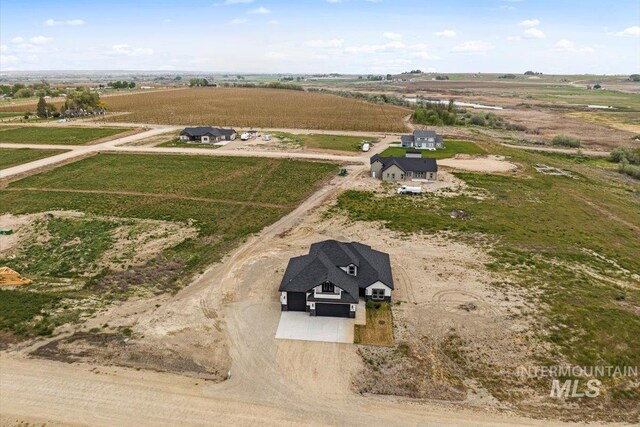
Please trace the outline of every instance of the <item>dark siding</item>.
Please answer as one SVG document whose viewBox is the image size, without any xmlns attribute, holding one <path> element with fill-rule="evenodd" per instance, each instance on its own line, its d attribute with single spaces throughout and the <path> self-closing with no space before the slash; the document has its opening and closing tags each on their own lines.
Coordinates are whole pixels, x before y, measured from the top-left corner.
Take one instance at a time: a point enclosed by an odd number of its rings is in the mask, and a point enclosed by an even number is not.
<svg viewBox="0 0 640 427">
<path fill-rule="evenodd" d="M 316 315 L 319 316 L 342 317 L 349 317 L 350 308 L 350 304 L 340 304 L 316 303 Z"/>
<path fill-rule="evenodd" d="M 288 311 L 306 311 L 306 292 L 287 292 L 287 303 Z"/>
</svg>

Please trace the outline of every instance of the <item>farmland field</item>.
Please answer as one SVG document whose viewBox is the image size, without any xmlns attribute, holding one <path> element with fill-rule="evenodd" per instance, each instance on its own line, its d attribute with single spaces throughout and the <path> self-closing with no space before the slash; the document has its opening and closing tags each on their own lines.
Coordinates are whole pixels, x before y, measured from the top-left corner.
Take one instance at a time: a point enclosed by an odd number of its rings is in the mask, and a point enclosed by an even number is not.
<svg viewBox="0 0 640 427">
<path fill-rule="evenodd" d="M 469 141 L 453 140 L 445 140 L 445 148 L 432 151 L 426 150 L 422 150 L 422 158 L 433 158 L 440 159 L 452 157 L 458 154 L 486 154 L 485 150 L 484 150 L 474 143 Z M 405 157 L 407 149 L 400 147 L 389 147 L 380 154 L 381 157 Z"/>
<path fill-rule="evenodd" d="M 83 212 L 89 220 L 73 217 L 43 219 L 40 226 L 50 238 L 45 242 L 36 240 L 22 247 L 12 261 L 24 274 L 39 279 L 31 286 L 39 289 L 42 281 L 79 283 L 80 287 L 64 297 L 81 299 L 98 291 L 103 299 L 113 294 L 117 298 L 125 298 L 136 288 L 155 292 L 176 289 L 190 281 L 192 274 L 221 258 L 226 252 L 249 234 L 256 232 L 286 214 L 317 188 L 322 181 L 337 172 L 337 166 L 326 163 L 254 158 L 214 158 L 190 156 L 110 154 L 98 155 L 37 175 L 14 182 L 0 192 L 0 214 L 32 214 L 54 210 Z M 153 228 L 157 221 L 182 228 L 195 228 L 195 234 L 155 255 L 146 264 L 120 272 L 96 264 L 113 243 L 116 232 L 124 226 L 138 228 L 144 226 Z M 156 221 L 149 224 L 139 224 L 139 221 Z"/>
<path fill-rule="evenodd" d="M 508 282 L 494 282 L 496 289 L 522 289 L 536 308 L 527 315 L 534 319 L 535 360 L 546 365 L 563 365 L 593 366 L 597 365 L 638 366 L 640 362 L 640 287 L 640 216 L 639 185 L 591 162 L 581 163 L 582 156 L 552 155 L 499 148 L 495 153 L 509 156 L 523 167 L 519 176 L 508 176 L 466 173 L 454 174 L 471 188 L 481 192 L 481 197 L 461 193 L 453 197 L 439 197 L 430 194 L 411 198 L 400 198 L 367 191 L 347 191 L 340 196 L 334 212 L 346 214 L 353 221 L 378 221 L 386 227 L 400 232 L 433 235 L 444 232 L 489 251 L 490 258 L 485 265 L 492 271 L 510 277 Z M 585 400 L 575 399 L 576 413 L 602 418 L 636 420 L 640 393 L 632 378 L 610 378 L 598 377 L 607 386 L 609 398 L 597 410 Z M 458 366 L 477 376 L 493 395 L 519 405 L 520 393 L 515 392 L 514 383 L 494 372 L 501 370 L 485 360 L 472 357 L 478 352 L 474 342 L 458 342 L 455 346 Z M 576 178 L 540 175 L 531 167 L 538 163 L 543 163 L 571 171 Z M 455 209 L 462 209 L 468 216 L 467 220 L 454 219 L 448 214 Z"/>
<path fill-rule="evenodd" d="M 84 145 L 96 140 L 116 135 L 129 130 L 122 128 L 91 128 L 69 127 L 12 127 L 10 128 L 0 128 L 0 143 L 14 143 L 45 144 L 68 145 Z"/>
<path fill-rule="evenodd" d="M 381 105 L 324 94 L 285 90 L 237 88 L 194 88 L 189 89 L 131 95 L 113 96 L 104 99 L 111 112 L 130 112 L 125 116 L 117 116 L 111 120 L 146 123 L 184 125 L 207 125 L 244 127 L 289 128 L 368 131 L 405 131 L 403 118 L 411 114 L 409 110 L 395 106 Z"/>
<path fill-rule="evenodd" d="M 18 148 L 14 149 L 8 148 L 0 148 L 0 169 L 6 168 L 29 162 L 48 157 L 64 152 L 64 150 L 40 150 L 24 148 Z"/>
</svg>

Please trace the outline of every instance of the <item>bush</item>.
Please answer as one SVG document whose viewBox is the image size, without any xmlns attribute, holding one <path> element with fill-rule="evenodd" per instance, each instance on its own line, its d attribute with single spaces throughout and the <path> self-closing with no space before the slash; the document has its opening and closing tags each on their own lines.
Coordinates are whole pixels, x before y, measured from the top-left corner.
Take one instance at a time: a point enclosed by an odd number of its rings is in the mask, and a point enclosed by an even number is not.
<svg viewBox="0 0 640 427">
<path fill-rule="evenodd" d="M 553 145 L 569 147 L 573 148 L 577 148 L 581 146 L 581 142 L 579 138 L 567 135 L 559 134 L 554 137 L 552 141 Z"/>
<path fill-rule="evenodd" d="M 630 80 L 636 82 L 640 82 L 640 74 L 633 74 L 629 76 L 629 78 Z"/>
<path fill-rule="evenodd" d="M 517 77 L 513 74 L 505 74 L 498 77 L 500 79 L 514 79 Z"/>
<path fill-rule="evenodd" d="M 475 114 L 470 118 L 469 123 L 473 125 L 481 126 L 485 126 L 486 125 L 486 121 L 484 115 L 480 114 Z"/>
<path fill-rule="evenodd" d="M 619 163 L 619 172 L 640 180 L 640 166 L 631 164 L 626 159 Z"/>
<path fill-rule="evenodd" d="M 620 163 L 625 161 L 633 165 L 640 165 L 640 148 L 632 149 L 625 147 L 618 147 L 611 152 L 609 157 L 609 161 L 616 163 Z"/>
</svg>

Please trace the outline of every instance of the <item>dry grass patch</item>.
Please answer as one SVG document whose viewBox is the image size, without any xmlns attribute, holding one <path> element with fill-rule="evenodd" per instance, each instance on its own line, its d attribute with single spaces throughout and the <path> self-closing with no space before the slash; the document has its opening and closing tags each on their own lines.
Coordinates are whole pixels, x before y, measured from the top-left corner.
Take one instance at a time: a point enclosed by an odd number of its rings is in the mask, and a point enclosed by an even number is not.
<svg viewBox="0 0 640 427">
<path fill-rule="evenodd" d="M 354 340 L 355 344 L 382 346 L 394 346 L 393 327 L 393 319 L 391 310 L 388 303 L 374 303 L 370 301 L 367 305 L 366 316 L 366 325 L 355 325 Z"/>
</svg>

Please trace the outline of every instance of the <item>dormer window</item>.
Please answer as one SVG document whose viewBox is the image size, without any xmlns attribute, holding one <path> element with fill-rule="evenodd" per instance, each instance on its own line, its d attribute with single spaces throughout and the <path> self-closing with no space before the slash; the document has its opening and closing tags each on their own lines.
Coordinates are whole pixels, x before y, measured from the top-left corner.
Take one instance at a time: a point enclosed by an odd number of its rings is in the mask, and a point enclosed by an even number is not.
<svg viewBox="0 0 640 427">
<path fill-rule="evenodd" d="M 349 265 L 347 268 L 347 272 L 349 275 L 356 276 L 357 274 L 357 267 L 354 265 Z"/>
<path fill-rule="evenodd" d="M 322 284 L 322 293 L 335 293 L 335 288 L 333 284 L 329 282 L 326 282 Z"/>
</svg>

